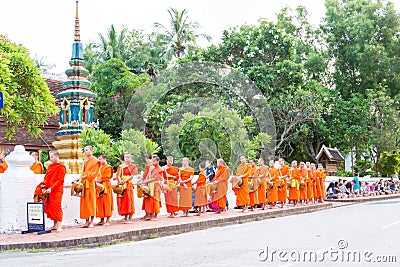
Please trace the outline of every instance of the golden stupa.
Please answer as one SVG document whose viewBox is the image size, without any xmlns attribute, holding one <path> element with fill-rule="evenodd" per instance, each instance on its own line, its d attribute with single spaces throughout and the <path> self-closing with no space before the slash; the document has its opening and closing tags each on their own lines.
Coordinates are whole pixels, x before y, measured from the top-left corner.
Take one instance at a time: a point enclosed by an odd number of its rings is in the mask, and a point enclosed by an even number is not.
<svg viewBox="0 0 400 267">
<path fill-rule="evenodd" d="M 91 84 L 87 79 L 89 73 L 84 67 L 83 46 L 80 40 L 80 34 L 78 10 L 78 1 L 76 1 L 75 35 L 72 50 L 72 56 L 69 62 L 70 68 L 65 72 L 69 80 L 62 83 L 63 91 L 56 95 L 57 103 L 60 109 L 60 118 L 59 129 L 56 135 L 59 140 L 51 144 L 59 151 L 61 162 L 65 164 L 69 173 L 76 174 L 82 171 L 83 165 L 83 154 L 79 144 L 80 136 L 85 129 L 94 127 L 94 103 L 97 96 L 94 92 L 89 91 Z"/>
</svg>

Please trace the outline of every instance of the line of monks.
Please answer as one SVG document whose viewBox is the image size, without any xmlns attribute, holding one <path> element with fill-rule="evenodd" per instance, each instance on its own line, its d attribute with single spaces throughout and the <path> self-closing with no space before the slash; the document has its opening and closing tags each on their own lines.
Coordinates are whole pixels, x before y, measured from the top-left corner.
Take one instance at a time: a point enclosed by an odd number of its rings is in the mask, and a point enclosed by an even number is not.
<svg viewBox="0 0 400 267">
<path fill-rule="evenodd" d="M 192 194 L 195 189 L 194 205 L 199 208 L 198 216 L 204 213 L 208 204 L 208 195 L 210 195 L 212 203 L 218 207 L 218 213 L 224 211 L 226 206 L 226 196 L 228 189 L 228 182 L 230 174 L 229 169 L 221 158 L 217 160 L 218 170 L 209 185 L 218 185 L 218 190 L 207 194 L 207 182 L 204 163 L 199 164 L 200 172 L 198 176 L 194 176 L 195 170 L 189 166 L 189 158 L 183 158 L 181 169 L 173 165 L 173 157 L 167 157 L 167 163 L 164 167 L 159 166 L 160 157 L 148 155 L 146 159 L 147 165 L 142 175 L 138 175 L 138 168 L 132 161 L 131 155 L 127 152 L 120 156 L 121 163 L 118 167 L 115 177 L 117 185 L 112 186 L 111 181 L 114 175 L 112 166 L 107 164 L 105 155 L 101 155 L 98 159 L 92 156 L 92 147 L 88 146 L 83 149 L 86 159 L 81 177 L 75 184 L 83 184 L 84 192 L 81 196 L 80 217 L 87 221 L 83 227 L 92 228 L 95 217 L 100 218 L 98 225 L 109 225 L 114 206 L 112 192 L 118 193 L 117 204 L 118 214 L 124 217 L 122 221 L 126 223 L 132 223 L 132 217 L 135 212 L 134 198 L 134 187 L 137 186 L 137 194 L 139 198 L 143 198 L 142 210 L 146 211 L 142 220 L 156 220 L 161 208 L 161 193 L 164 193 L 166 209 L 170 218 L 175 217 L 178 211 L 182 211 L 184 218 L 188 216 L 189 211 L 192 207 Z"/>
<path fill-rule="evenodd" d="M 252 210 L 259 206 L 264 209 L 269 202 L 269 208 L 275 208 L 278 202 L 279 202 L 282 209 L 288 200 L 293 206 L 314 204 L 318 202 L 322 202 L 326 197 L 325 182 L 326 176 L 326 172 L 323 168 L 322 164 L 319 164 L 317 169 L 314 163 L 306 162 L 301 162 L 299 167 L 297 161 L 291 162 L 291 168 L 284 164 L 284 159 L 280 158 L 278 161 L 271 160 L 268 166 L 264 165 L 264 161 L 262 158 L 258 159 L 258 167 L 252 159 L 249 164 L 244 156 L 240 157 L 241 163 L 238 167 L 235 176 L 231 178 L 232 188 L 236 196 L 236 206 L 242 208 L 243 212 L 247 212 L 249 207 Z"/>
<path fill-rule="evenodd" d="M 164 193 L 166 209 L 170 218 L 176 217 L 178 212 L 182 210 L 182 216 L 187 218 L 190 209 L 195 206 L 198 211 L 196 215 L 200 216 L 206 212 L 206 208 L 212 205 L 217 213 L 221 213 L 227 210 L 228 182 L 232 182 L 232 189 L 236 196 L 236 207 L 247 213 L 249 209 L 254 211 L 258 207 L 264 210 L 269 203 L 269 208 L 275 208 L 279 202 L 282 209 L 288 201 L 295 206 L 312 204 L 323 201 L 325 197 L 325 184 L 326 173 L 320 163 L 317 169 L 313 163 L 301 163 L 297 167 L 297 161 L 293 161 L 291 168 L 284 164 L 284 160 L 275 161 L 271 160 L 268 166 L 264 165 L 263 158 L 258 159 L 258 167 L 252 159 L 248 164 L 247 159 L 243 156 L 234 176 L 230 177 L 230 171 L 223 159 L 217 159 L 217 168 L 211 175 L 207 171 L 211 165 L 203 162 L 199 165 L 200 172 L 198 176 L 194 176 L 195 170 L 189 166 L 189 158 L 183 158 L 181 168 L 174 166 L 172 157 L 168 156 L 164 167 L 159 166 L 160 157 L 148 155 L 146 159 L 147 165 L 142 175 L 139 175 L 137 166 L 132 163 L 132 156 L 128 153 L 123 154 L 115 176 L 111 165 L 107 164 L 106 156 L 102 155 L 97 158 L 92 155 L 93 150 L 92 146 L 86 146 L 83 151 L 86 158 L 83 171 L 79 179 L 73 182 L 72 193 L 80 196 L 80 218 L 86 220 L 84 228 L 93 228 L 95 216 L 101 220 L 96 225 L 109 225 L 114 208 L 113 197 L 113 192 L 117 194 L 117 206 L 118 214 L 123 216 L 122 223 L 132 223 L 132 217 L 135 213 L 134 196 L 135 186 L 137 191 L 137 197 L 143 198 L 142 210 L 146 211 L 142 220 L 156 220 L 161 208 L 161 194 Z M 51 151 L 50 156 L 51 163 L 42 183 L 36 188 L 35 195 L 44 198 L 46 212 L 49 218 L 55 220 L 53 229 L 61 231 L 62 212 L 61 205 L 65 167 L 59 161 L 57 151 Z M 112 185 L 112 179 L 117 179 L 117 185 Z M 194 194 L 194 203 L 191 202 Z"/>
</svg>

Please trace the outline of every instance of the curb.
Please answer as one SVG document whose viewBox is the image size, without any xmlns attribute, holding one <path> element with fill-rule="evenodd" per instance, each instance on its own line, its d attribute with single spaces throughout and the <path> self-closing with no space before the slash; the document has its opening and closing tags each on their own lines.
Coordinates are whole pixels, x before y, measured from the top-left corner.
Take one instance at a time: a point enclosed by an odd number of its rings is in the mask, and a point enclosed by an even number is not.
<svg viewBox="0 0 400 267">
<path fill-rule="evenodd" d="M 389 195 L 372 196 L 366 197 L 353 198 L 339 199 L 326 199 L 325 202 L 329 202 L 354 203 L 360 203 L 376 201 L 392 199 L 400 198 L 400 194 L 393 194 Z"/>
<path fill-rule="evenodd" d="M 220 218 L 174 225 L 147 228 L 127 231 L 99 236 L 95 236 L 43 242 L 30 242 L 20 243 L 0 244 L 0 251 L 18 250 L 41 249 L 70 248 L 90 248 L 130 241 L 137 241 L 165 236 L 173 235 L 200 230 L 216 227 L 238 224 L 255 221 L 259 221 L 279 217 L 308 213 L 322 210 L 332 208 L 334 207 L 333 203 L 325 203 L 304 207 L 299 207 L 281 210 L 281 209 L 265 211 L 254 213 L 250 213 L 238 214 L 235 216 Z"/>
</svg>

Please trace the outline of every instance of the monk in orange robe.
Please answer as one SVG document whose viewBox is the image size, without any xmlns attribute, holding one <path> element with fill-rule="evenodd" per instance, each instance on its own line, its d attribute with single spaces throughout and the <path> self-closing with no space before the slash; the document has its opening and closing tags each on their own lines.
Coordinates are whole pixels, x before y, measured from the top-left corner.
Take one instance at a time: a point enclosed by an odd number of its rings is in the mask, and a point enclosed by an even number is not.
<svg viewBox="0 0 400 267">
<path fill-rule="evenodd" d="M 96 218 L 100 218 L 100 222 L 96 225 L 110 225 L 110 219 L 112 215 L 113 209 L 113 199 L 111 181 L 110 181 L 113 176 L 113 169 L 111 165 L 107 164 L 107 156 L 103 154 L 98 158 L 100 165 L 99 173 L 99 177 L 96 179 L 96 183 L 99 187 L 100 192 L 97 192 L 96 213 Z M 106 218 L 106 221 L 103 220 Z"/>
<path fill-rule="evenodd" d="M 306 182 L 308 178 L 308 171 L 306 167 L 304 162 L 300 162 L 301 178 L 299 187 L 300 191 L 300 205 L 306 204 L 307 196 L 307 187 Z"/>
<path fill-rule="evenodd" d="M 325 178 L 326 180 L 327 173 L 326 175 L 326 170 L 323 169 L 323 165 L 322 164 L 318 164 L 319 180 L 320 185 L 321 189 L 321 202 L 325 202 L 322 200 L 326 199 Z"/>
<path fill-rule="evenodd" d="M 173 166 L 173 158 L 172 156 L 168 156 L 166 160 L 167 164 L 164 168 L 164 169 L 166 173 L 166 178 L 164 181 L 165 185 L 167 185 L 167 189 L 166 189 L 164 194 L 165 198 L 167 212 L 171 214 L 167 218 L 172 218 L 176 216 L 178 211 L 179 211 L 178 198 L 178 194 L 177 183 L 179 179 L 179 170 L 180 169 L 175 166 Z"/>
<path fill-rule="evenodd" d="M 314 204 L 314 189 L 313 184 L 314 174 L 311 168 L 311 164 L 310 162 L 306 162 L 305 168 L 307 171 L 307 176 L 305 181 L 307 190 L 306 191 L 306 204 Z"/>
<path fill-rule="evenodd" d="M 0 155 L 0 173 L 4 173 L 5 171 L 8 167 L 8 166 L 5 160 L 6 156 L 6 153 L 5 152 L 1 152 Z"/>
<path fill-rule="evenodd" d="M 222 160 L 221 158 L 217 160 L 217 171 L 214 177 L 210 182 L 216 184 L 217 186 L 217 192 L 211 195 L 211 200 L 214 205 L 218 207 L 218 211 L 215 213 L 220 213 L 224 211 L 225 211 L 226 205 L 226 199 L 228 188 L 228 182 L 230 174 L 229 168 L 226 165 L 223 159 Z"/>
<path fill-rule="evenodd" d="M 194 206 L 198 207 L 198 212 L 197 216 L 201 216 L 201 214 L 206 212 L 206 207 L 208 204 L 207 198 L 206 181 L 206 174 L 205 170 L 206 166 L 205 162 L 200 162 L 199 167 L 200 172 L 198 176 L 192 180 L 192 185 L 195 185 L 196 189 L 195 190 L 195 195 Z"/>
<path fill-rule="evenodd" d="M 124 154 L 123 152 L 120 156 L 119 161 L 120 159 L 120 165 L 118 166 L 117 167 L 116 175 L 114 179 L 114 180 L 118 180 L 119 179 L 117 178 L 122 176 L 122 170 L 125 166 Z"/>
<path fill-rule="evenodd" d="M 272 163 L 272 167 L 269 168 L 269 173 L 267 177 L 267 188 L 268 192 L 267 196 L 268 200 L 270 206 L 269 207 L 270 209 L 276 207 L 276 203 L 278 200 L 278 188 L 277 188 L 279 176 L 279 169 L 278 169 L 280 166 L 278 161 L 274 162 L 273 160 Z"/>
<path fill-rule="evenodd" d="M 193 168 L 189 166 L 189 159 L 185 157 L 185 158 L 182 159 L 182 166 L 180 169 L 180 190 L 179 205 L 179 209 L 183 211 L 183 217 L 188 217 L 188 212 L 192 206 L 192 192 L 191 181 L 194 175 L 194 170 Z"/>
<path fill-rule="evenodd" d="M 313 188 L 312 186 L 313 192 L 313 202 L 314 204 L 317 203 L 320 197 L 321 192 L 320 188 L 319 179 L 319 174 L 314 163 L 313 163 L 310 164 L 312 177 L 312 182 Z"/>
<path fill-rule="evenodd" d="M 47 199 L 44 199 L 44 211 L 49 219 L 53 220 L 54 224 L 51 230 L 55 230 L 58 232 L 62 232 L 62 222 L 63 214 L 61 205 L 64 188 L 64 180 L 66 172 L 66 168 L 59 160 L 59 151 L 50 151 L 50 155 L 49 153 L 51 163 L 48 168 L 45 176 L 43 181 L 37 187 L 35 191 L 35 195 L 49 194 L 48 195 Z"/>
<path fill-rule="evenodd" d="M 300 193 L 299 188 L 300 182 L 302 178 L 302 173 L 301 169 L 299 169 L 297 165 L 297 161 L 292 161 L 292 167 L 290 170 L 290 175 L 289 173 L 290 179 L 289 199 L 291 201 L 293 201 L 294 206 L 297 206 L 298 202 L 300 198 Z"/>
<path fill-rule="evenodd" d="M 144 209 L 147 215 L 146 220 L 157 220 L 157 216 L 160 212 L 161 202 L 161 184 L 166 177 L 164 169 L 158 164 L 160 160 L 158 156 L 152 156 L 152 166 L 148 165 L 145 170 L 143 174 L 143 179 L 142 183 L 146 184 L 148 186 L 149 190 L 148 194 L 143 198 L 143 203 Z"/>
<path fill-rule="evenodd" d="M 141 183 L 139 183 L 137 189 L 137 193 L 139 198 L 142 198 L 147 196 L 146 192 L 142 187 L 142 185 L 146 186 L 145 184 Z M 154 168 L 152 160 L 152 155 L 148 154 L 146 154 L 145 157 L 146 165 L 145 169 L 148 168 Z M 145 220 L 149 218 L 151 219 L 153 217 L 144 210 L 146 210 L 145 207 L 145 202 L 143 198 L 142 205 L 142 210 L 146 212 L 145 213 L 145 215 L 139 220 Z M 149 170 L 148 175 L 148 177 L 146 177 L 146 179 L 150 179 L 150 175 L 151 173 Z M 142 180 L 144 179 L 142 175 Z"/>
<path fill-rule="evenodd" d="M 39 160 L 39 154 L 36 152 L 32 152 L 31 155 L 34 159 L 35 160 L 33 164 L 32 164 L 30 168 L 34 173 L 35 174 L 43 174 L 43 165 Z"/>
<path fill-rule="evenodd" d="M 250 203 L 249 191 L 248 180 L 251 170 L 251 166 L 246 162 L 246 157 L 242 156 L 240 158 L 241 163 L 237 168 L 236 174 L 231 181 L 234 183 L 235 179 L 242 179 L 242 185 L 241 187 L 237 187 L 233 186 L 232 190 L 233 190 L 236 196 L 236 204 L 238 207 L 242 207 L 242 212 L 247 212 L 248 210 L 248 206 Z"/>
<path fill-rule="evenodd" d="M 261 158 L 259 158 L 258 163 L 258 167 L 255 176 L 257 177 L 259 184 L 259 186 L 257 190 L 258 197 L 258 201 L 261 206 L 262 210 L 264 210 L 267 202 L 266 193 L 266 176 L 268 172 L 268 166 L 264 165 L 264 160 Z"/>
<path fill-rule="evenodd" d="M 121 222 L 128 223 L 132 223 L 132 216 L 135 212 L 134 199 L 134 191 L 133 193 L 134 187 L 132 181 L 133 177 L 138 174 L 137 166 L 132 163 L 132 156 L 128 153 L 124 153 L 124 162 L 121 166 L 121 171 L 117 175 L 118 183 L 123 186 L 123 192 L 122 197 L 117 197 L 118 214 L 125 217 Z"/>
<path fill-rule="evenodd" d="M 84 154 L 86 158 L 82 175 L 82 181 L 84 188 L 84 193 L 80 201 L 80 218 L 86 220 L 86 224 L 82 227 L 86 228 L 90 228 L 94 227 L 93 222 L 96 215 L 96 196 L 95 179 L 98 178 L 100 165 L 98 160 L 92 155 L 93 151 L 93 146 L 86 146 L 84 149 Z"/>
<path fill-rule="evenodd" d="M 287 183 L 289 176 L 289 171 L 290 173 L 289 166 L 285 165 L 285 162 L 283 158 L 280 158 L 279 161 L 280 166 L 279 173 L 278 192 L 278 200 L 281 204 L 281 208 L 283 208 L 286 203 L 287 197 Z"/>
<path fill-rule="evenodd" d="M 258 196 L 258 190 L 257 192 L 258 187 L 257 178 L 258 178 L 256 175 L 257 168 L 255 164 L 254 160 L 250 160 L 249 163 L 251 167 L 249 178 L 249 192 L 250 204 L 249 204 L 252 211 L 254 211 L 256 207 L 259 203 Z"/>
</svg>

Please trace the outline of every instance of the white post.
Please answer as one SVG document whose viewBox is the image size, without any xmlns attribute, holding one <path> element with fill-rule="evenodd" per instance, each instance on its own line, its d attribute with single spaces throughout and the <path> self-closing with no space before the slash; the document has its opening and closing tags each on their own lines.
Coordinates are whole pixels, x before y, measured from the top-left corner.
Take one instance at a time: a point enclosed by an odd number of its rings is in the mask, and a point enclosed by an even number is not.
<svg viewBox="0 0 400 267">
<path fill-rule="evenodd" d="M 0 233 L 15 233 L 27 229 L 27 202 L 33 202 L 33 196 L 36 185 L 36 180 L 33 171 L 30 170 L 30 167 L 34 161 L 33 157 L 29 155 L 29 154 L 22 145 L 16 145 L 12 153 L 7 156 L 5 160 L 8 166 L 0 181 Z"/>
</svg>

